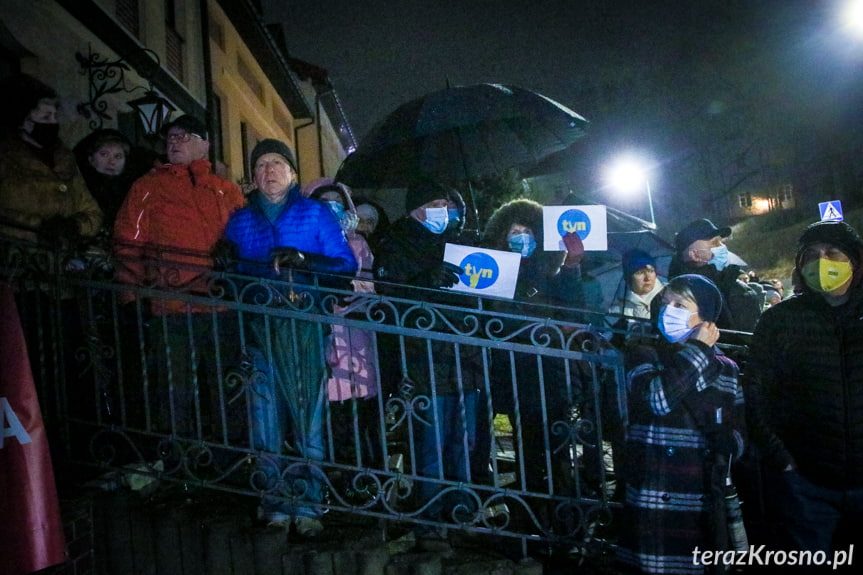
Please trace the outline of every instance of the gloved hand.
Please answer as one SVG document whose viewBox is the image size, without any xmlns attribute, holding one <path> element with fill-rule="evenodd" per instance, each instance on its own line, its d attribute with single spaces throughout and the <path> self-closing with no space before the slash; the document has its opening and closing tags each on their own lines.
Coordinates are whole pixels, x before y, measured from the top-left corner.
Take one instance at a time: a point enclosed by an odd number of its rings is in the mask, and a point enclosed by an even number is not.
<svg viewBox="0 0 863 575">
<path fill-rule="evenodd" d="M 279 275 L 281 267 L 296 269 L 308 269 L 309 264 L 308 260 L 302 252 L 293 247 L 280 247 L 273 249 L 270 255 L 274 271 Z"/>
<path fill-rule="evenodd" d="M 460 267 L 454 264 L 447 262 L 443 262 L 438 268 L 434 269 L 431 275 L 432 284 L 431 287 L 450 288 L 455 285 L 460 281 L 459 275 L 464 274 L 464 270 Z"/>
<path fill-rule="evenodd" d="M 562 237 L 566 250 L 566 257 L 564 263 L 567 266 L 574 266 L 580 264 L 585 252 L 583 243 L 579 235 L 574 232 L 570 232 Z"/>
<path fill-rule="evenodd" d="M 708 448 L 715 452 L 733 457 L 737 456 L 740 447 L 734 430 L 728 425 L 717 423 L 713 423 L 705 426 L 704 433 L 707 440 Z"/>
<path fill-rule="evenodd" d="M 220 239 L 215 244 L 211 252 L 214 264 L 214 269 L 220 271 L 225 271 L 230 269 L 239 256 L 236 244 L 226 239 Z"/>
<path fill-rule="evenodd" d="M 70 242 L 78 238 L 80 234 L 80 226 L 78 221 L 74 217 L 54 216 L 43 221 L 40 227 L 40 234 L 52 244 L 60 244 Z"/>
</svg>

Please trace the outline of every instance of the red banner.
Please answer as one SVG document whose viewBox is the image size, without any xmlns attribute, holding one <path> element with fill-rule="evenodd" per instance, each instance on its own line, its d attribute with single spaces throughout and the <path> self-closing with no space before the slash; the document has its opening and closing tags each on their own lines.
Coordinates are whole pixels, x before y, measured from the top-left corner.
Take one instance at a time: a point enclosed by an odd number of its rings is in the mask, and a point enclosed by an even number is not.
<svg viewBox="0 0 863 575">
<path fill-rule="evenodd" d="M 66 546 L 48 443 L 28 357 L 24 336 L 12 290 L 8 285 L 0 283 L 0 573 L 7 575 L 19 575 L 42 569 L 66 561 Z"/>
</svg>

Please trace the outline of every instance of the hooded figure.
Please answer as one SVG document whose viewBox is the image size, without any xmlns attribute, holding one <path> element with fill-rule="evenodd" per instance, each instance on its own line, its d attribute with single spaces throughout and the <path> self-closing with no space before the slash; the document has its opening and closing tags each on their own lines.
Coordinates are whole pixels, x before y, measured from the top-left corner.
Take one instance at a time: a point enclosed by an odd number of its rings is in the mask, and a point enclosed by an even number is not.
<svg viewBox="0 0 863 575">
<path fill-rule="evenodd" d="M 777 515 L 766 518 L 772 524 L 780 526 L 780 535 L 792 548 L 830 552 L 838 542 L 863 544 L 858 526 L 863 519 L 863 335 L 863 293 L 860 286 L 863 243 L 857 231 L 846 222 L 826 221 L 809 225 L 799 239 L 795 261 L 798 293 L 765 310 L 752 339 L 746 372 L 750 430 L 761 455 L 767 508 Z M 851 526 L 846 538 L 842 537 L 840 525 Z"/>
</svg>

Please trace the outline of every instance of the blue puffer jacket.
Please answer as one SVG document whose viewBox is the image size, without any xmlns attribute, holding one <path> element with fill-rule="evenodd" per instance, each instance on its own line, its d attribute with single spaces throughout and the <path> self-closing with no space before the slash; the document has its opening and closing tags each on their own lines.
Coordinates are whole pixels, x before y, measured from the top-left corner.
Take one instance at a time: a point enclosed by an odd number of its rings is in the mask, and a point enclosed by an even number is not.
<svg viewBox="0 0 863 575">
<path fill-rule="evenodd" d="M 226 239 L 235 245 L 241 262 L 237 267 L 240 273 L 276 278 L 271 264 L 273 248 L 292 247 L 303 253 L 312 272 L 343 274 L 352 278 L 356 272 L 358 265 L 337 218 L 325 204 L 302 196 L 299 184 L 293 184 L 281 213 L 273 224 L 268 220 L 261 207 L 262 198 L 258 192 L 253 192 L 246 207 L 234 213 L 228 222 L 225 233 Z M 310 277 L 301 277 L 295 274 L 294 281 L 312 282 Z"/>
</svg>

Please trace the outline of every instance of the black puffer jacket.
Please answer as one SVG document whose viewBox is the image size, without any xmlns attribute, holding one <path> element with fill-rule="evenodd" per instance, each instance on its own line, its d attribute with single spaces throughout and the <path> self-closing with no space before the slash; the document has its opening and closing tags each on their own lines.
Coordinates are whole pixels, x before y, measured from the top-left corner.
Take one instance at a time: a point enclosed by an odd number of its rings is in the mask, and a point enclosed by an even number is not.
<svg viewBox="0 0 863 575">
<path fill-rule="evenodd" d="M 407 217 L 395 222 L 382 236 L 375 255 L 376 292 L 384 295 L 445 306 L 471 307 L 476 300 L 463 293 L 440 290 L 440 273 L 447 241 L 457 241 L 457 232 L 448 231 L 440 235 L 433 234 L 415 219 Z M 402 359 L 402 349 L 396 337 L 383 334 L 378 335 L 381 370 L 385 390 L 392 392 L 399 381 L 406 375 L 416 386 L 416 393 L 431 394 L 430 366 L 426 340 L 418 337 L 405 337 Z M 432 341 L 432 348 L 436 394 L 457 393 L 460 367 L 462 388 L 465 392 L 479 388 L 482 380 L 482 360 L 480 347 L 463 345 L 457 353 L 452 342 Z M 427 319 L 435 319 L 434 330 L 452 334 L 455 330 L 447 325 L 447 321 L 459 329 L 466 329 L 461 311 L 438 308 L 433 311 L 417 309 L 415 303 L 399 304 L 402 327 L 427 329 Z M 409 374 L 400 374 L 403 359 Z"/>
<path fill-rule="evenodd" d="M 819 293 L 805 293 L 779 303 L 764 313 L 755 330 L 746 371 L 746 390 L 751 437 L 759 444 L 766 468 L 780 472 L 790 464 L 813 483 L 835 489 L 863 488 L 863 292 L 858 286 L 847 303 L 832 308 Z"/>
</svg>

